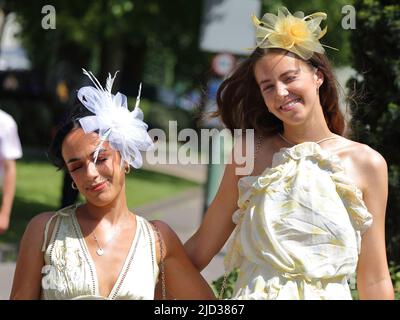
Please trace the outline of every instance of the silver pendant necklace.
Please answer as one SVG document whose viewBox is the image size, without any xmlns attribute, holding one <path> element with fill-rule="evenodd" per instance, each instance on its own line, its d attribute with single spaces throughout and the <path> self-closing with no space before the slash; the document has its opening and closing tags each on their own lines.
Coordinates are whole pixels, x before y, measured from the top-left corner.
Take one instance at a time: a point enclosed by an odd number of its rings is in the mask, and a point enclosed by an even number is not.
<svg viewBox="0 0 400 320">
<path fill-rule="evenodd" d="M 103 247 L 101 246 L 100 245 L 98 241 L 94 231 L 93 232 L 93 237 L 97 245 L 98 249 L 96 250 L 96 254 L 99 256 L 103 256 L 105 252 L 105 248 L 111 241 L 114 237 L 116 233 L 115 231 L 114 234 L 112 236 L 106 243 Z"/>
</svg>

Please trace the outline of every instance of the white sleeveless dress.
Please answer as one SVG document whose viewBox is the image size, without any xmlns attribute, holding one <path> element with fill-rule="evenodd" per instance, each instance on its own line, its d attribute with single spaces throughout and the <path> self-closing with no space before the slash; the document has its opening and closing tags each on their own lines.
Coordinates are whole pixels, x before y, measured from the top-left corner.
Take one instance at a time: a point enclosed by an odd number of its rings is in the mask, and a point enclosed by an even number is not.
<svg viewBox="0 0 400 320">
<path fill-rule="evenodd" d="M 267 168 L 260 176 L 250 176 L 241 178 L 238 184 L 239 192 L 238 209 L 233 216 L 233 221 L 237 224 L 234 235 L 230 242 L 225 260 L 226 269 L 240 268 L 234 294 L 234 299 L 352 299 L 348 282 L 356 270 L 361 243 L 361 235 L 372 223 L 372 216 L 368 211 L 364 203 L 361 192 L 347 176 L 339 158 L 313 142 L 305 142 L 289 148 L 283 148 L 273 156 L 272 168 Z"/>
<path fill-rule="evenodd" d="M 140 216 L 136 216 L 137 228 L 128 254 L 122 269 L 114 286 L 109 295 L 105 297 L 100 295 L 96 269 L 86 244 L 76 217 L 76 205 L 59 210 L 48 222 L 45 229 L 45 238 L 43 246 L 45 265 L 43 269 L 42 288 L 41 298 L 45 300 L 72 299 L 120 299 L 135 300 L 144 299 L 149 300 L 154 299 L 154 292 L 159 270 L 156 260 L 155 247 L 155 236 L 152 227 L 148 221 Z M 53 218 L 57 219 L 48 245 L 46 247 L 49 226 Z"/>
</svg>

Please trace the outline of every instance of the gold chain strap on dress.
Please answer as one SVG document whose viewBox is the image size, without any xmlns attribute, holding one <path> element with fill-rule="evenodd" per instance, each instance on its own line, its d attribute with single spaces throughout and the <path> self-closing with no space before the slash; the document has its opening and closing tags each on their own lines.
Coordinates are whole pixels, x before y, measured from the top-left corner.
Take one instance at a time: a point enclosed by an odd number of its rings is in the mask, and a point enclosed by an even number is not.
<svg viewBox="0 0 400 320">
<path fill-rule="evenodd" d="M 160 267 L 161 275 L 162 295 L 162 300 L 166 300 L 167 296 L 166 291 L 166 289 L 165 272 L 163 255 L 164 251 L 163 249 L 164 247 L 162 238 L 158 228 L 155 224 L 151 222 L 151 224 L 153 227 L 156 233 L 160 243 Z"/>
<path fill-rule="evenodd" d="M 226 271 L 225 270 L 224 277 L 220 291 L 218 298 L 220 300 L 222 300 L 224 292 L 225 292 L 227 284 L 227 280 L 229 273 L 230 272 Z M 254 154 L 254 162 L 257 155 L 261 146 L 263 136 L 261 135 L 259 136 L 258 137 L 257 142 Z M 239 230 L 239 227 L 242 221 L 243 217 L 243 214 L 240 218 L 236 227 L 235 233 L 232 240 L 232 244 L 234 244 Z M 230 266 L 232 255 L 233 250 L 231 250 L 228 254 L 227 261 L 227 265 Z"/>
<path fill-rule="evenodd" d="M 223 299 L 223 295 L 226 289 L 227 283 L 227 279 L 230 272 L 228 271 L 229 269 L 224 273 L 224 278 L 222 284 L 219 295 L 218 294 L 218 299 L 221 300 Z M 235 241 L 239 230 L 239 226 L 242 220 L 243 216 L 242 216 L 239 221 L 236 228 L 235 233 L 233 237 L 232 241 L 233 245 Z M 230 250 L 228 253 L 227 262 L 227 264 L 229 267 L 231 262 L 233 250 Z"/>
</svg>

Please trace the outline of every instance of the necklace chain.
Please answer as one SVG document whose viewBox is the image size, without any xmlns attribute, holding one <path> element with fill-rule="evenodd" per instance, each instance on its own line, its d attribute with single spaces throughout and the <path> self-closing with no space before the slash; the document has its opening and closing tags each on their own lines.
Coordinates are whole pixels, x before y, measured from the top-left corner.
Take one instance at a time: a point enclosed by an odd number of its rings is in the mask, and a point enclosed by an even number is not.
<svg viewBox="0 0 400 320">
<path fill-rule="evenodd" d="M 114 237 L 117 232 L 114 232 L 110 239 L 107 241 L 103 247 L 101 247 L 97 238 L 95 234 L 95 231 L 93 231 L 93 237 L 95 241 L 98 248 L 96 251 L 97 255 L 101 256 L 104 255 L 105 250 L 104 252 L 105 247 L 109 244 Z"/>
<path fill-rule="evenodd" d="M 320 140 L 315 142 L 315 143 L 319 144 L 325 141 L 332 139 L 336 139 L 339 138 L 335 135 L 333 136 L 331 136 Z M 293 146 L 297 144 L 298 143 L 295 143 L 291 141 L 286 138 L 280 133 L 277 134 L 284 140 L 284 141 Z"/>
</svg>

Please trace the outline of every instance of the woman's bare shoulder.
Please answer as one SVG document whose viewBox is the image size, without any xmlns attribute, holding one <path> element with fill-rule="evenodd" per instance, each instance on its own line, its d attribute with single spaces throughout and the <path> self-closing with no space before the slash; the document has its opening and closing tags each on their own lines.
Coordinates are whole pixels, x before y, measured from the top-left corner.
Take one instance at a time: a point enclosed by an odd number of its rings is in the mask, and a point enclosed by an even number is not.
<svg viewBox="0 0 400 320">
<path fill-rule="evenodd" d="M 385 160 L 383 156 L 379 152 L 375 150 L 371 147 L 369 145 L 358 142 L 342 137 L 341 142 L 342 146 L 340 148 L 342 153 L 346 155 L 352 159 L 354 163 L 356 163 L 359 165 L 372 170 L 379 170 L 386 169 L 387 165 Z"/>
<path fill-rule="evenodd" d="M 340 157 L 346 169 L 346 172 L 350 175 L 361 190 L 364 191 L 377 181 L 382 181 L 382 177 L 387 177 L 387 164 L 383 156 L 377 151 L 365 144 L 344 138 L 341 138 L 335 153 Z"/>
<path fill-rule="evenodd" d="M 163 221 L 159 220 L 150 220 L 152 221 L 148 221 L 155 226 L 155 229 L 159 232 L 160 232 L 162 237 L 166 240 L 166 239 L 170 239 L 170 237 L 175 237 L 176 234 L 175 233 L 172 228 L 168 224 Z"/>
<path fill-rule="evenodd" d="M 156 237 L 156 248 L 158 260 L 161 255 L 161 244 L 165 250 L 163 253 L 163 258 L 168 256 L 175 251 L 176 246 L 183 246 L 179 238 L 173 229 L 166 223 L 162 221 L 158 220 L 153 220 L 149 222 L 155 227 Z M 162 245 L 161 242 L 162 241 Z"/>
<path fill-rule="evenodd" d="M 44 231 L 47 223 L 51 218 L 51 217 L 55 215 L 55 212 L 44 212 L 39 214 L 38 214 L 31 219 L 26 228 L 24 235 L 24 239 L 29 241 L 40 242 L 42 241 Z M 52 223 L 49 229 L 49 233 L 51 233 L 54 226 L 54 223 Z"/>
<path fill-rule="evenodd" d="M 44 228 L 46 224 L 50 219 L 51 217 L 55 215 L 55 212 L 42 212 L 33 217 L 30 221 L 28 225 L 28 227 L 29 227 L 36 230 L 39 229 Z"/>
</svg>

